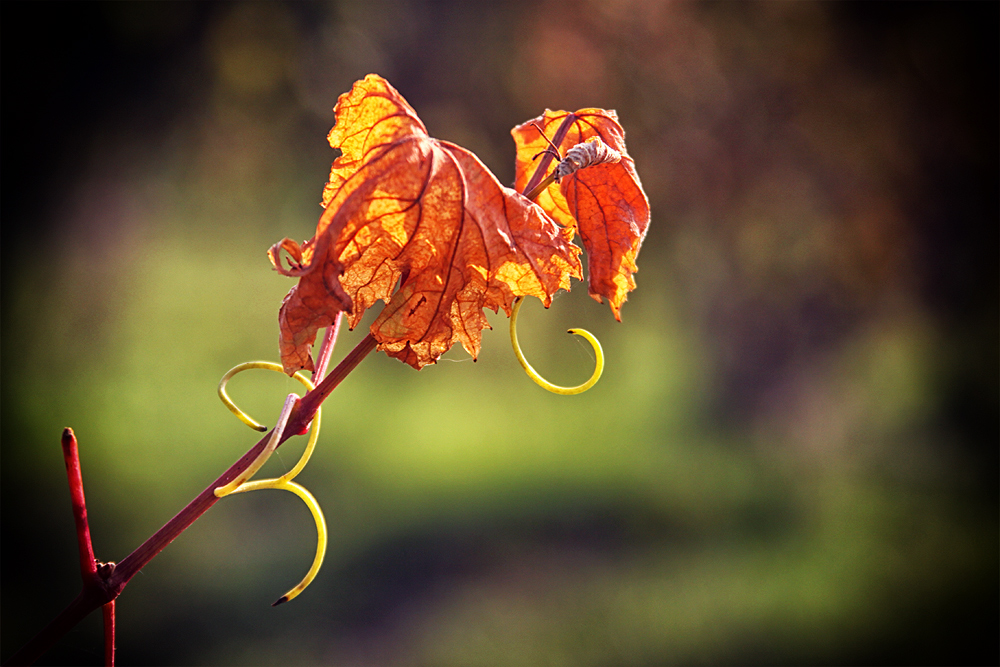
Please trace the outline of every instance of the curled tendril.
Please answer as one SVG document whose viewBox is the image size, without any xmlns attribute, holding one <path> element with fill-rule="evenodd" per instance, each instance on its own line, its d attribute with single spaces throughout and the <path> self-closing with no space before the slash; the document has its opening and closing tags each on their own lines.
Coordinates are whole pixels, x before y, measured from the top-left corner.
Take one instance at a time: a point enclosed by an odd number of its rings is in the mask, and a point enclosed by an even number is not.
<svg viewBox="0 0 1000 667">
<path fill-rule="evenodd" d="M 510 319 L 510 335 L 513 348 L 519 362 L 529 377 L 540 386 L 549 391 L 557 394 L 566 395 L 578 394 L 588 390 L 596 384 L 603 372 L 604 362 L 603 350 L 599 341 L 588 331 L 576 328 L 567 330 L 568 333 L 584 337 L 591 345 L 595 353 L 596 359 L 595 368 L 591 377 L 585 383 L 572 387 L 565 387 L 553 384 L 542 378 L 528 362 L 524 356 L 519 345 L 516 330 L 516 324 L 518 315 L 523 299 L 517 298 L 514 302 Z"/>
<path fill-rule="evenodd" d="M 218 387 L 218 393 L 221 400 L 239 419 L 252 428 L 260 432 L 267 432 L 267 427 L 257 422 L 235 405 L 226 392 L 226 386 L 231 378 L 242 371 L 253 369 L 261 369 L 283 371 L 281 365 L 271 362 L 259 361 L 241 363 L 234 367 L 223 376 Z M 305 386 L 309 390 L 313 389 L 313 385 L 301 372 L 297 372 L 293 377 Z"/>
<path fill-rule="evenodd" d="M 324 516 L 318 503 L 312 494 L 298 483 L 283 478 L 261 480 L 248 482 L 237 488 L 233 493 L 240 493 L 263 489 L 279 489 L 289 491 L 299 496 L 308 507 L 314 519 L 317 529 L 317 541 L 316 554 L 309 570 L 301 582 L 280 597 L 272 606 L 276 606 L 295 598 L 310 584 L 317 574 L 323 562 L 328 540 L 328 533 Z"/>
<path fill-rule="evenodd" d="M 317 410 L 312 422 L 310 436 L 302 455 L 293 468 L 278 478 L 248 481 L 266 462 L 279 444 L 291 412 L 300 397 L 291 392 L 287 397 L 277 423 L 265 447 L 249 467 L 229 483 L 214 490 L 215 495 L 220 498 L 228 495 L 264 489 L 279 489 L 291 492 L 300 497 L 310 510 L 317 528 L 317 549 L 312 565 L 303 580 L 272 604 L 275 606 L 295 598 L 312 582 L 322 565 L 328 540 L 328 533 L 325 520 L 319 504 L 308 490 L 292 480 L 297 476 L 309 461 L 318 439 L 321 420 L 321 408 Z M 265 431 L 266 427 L 262 426 L 237 407 L 226 393 L 225 386 L 236 373 L 252 369 L 265 369 L 283 373 L 281 365 L 270 362 L 256 361 L 238 365 L 224 375 L 218 388 L 219 396 L 229 409 L 243 422 L 258 431 Z M 299 372 L 293 376 L 309 390 L 313 390 L 313 383 Z"/>
<path fill-rule="evenodd" d="M 282 365 L 276 363 L 263 361 L 254 361 L 238 365 L 225 374 L 220 382 L 218 389 L 219 396 L 226 406 L 242 421 L 255 430 L 266 431 L 267 427 L 260 424 L 236 406 L 226 393 L 226 385 L 233 376 L 245 370 L 262 369 L 283 373 Z M 284 426 L 281 422 L 280 427 L 276 427 L 266 447 L 250 466 L 234 480 L 214 492 L 218 498 L 233 493 L 238 486 L 253 476 L 264 465 L 279 443 Z M 318 410 L 313 420 L 310 437 L 299 461 L 283 478 L 290 480 L 298 474 L 308 462 L 318 439 L 322 410 Z M 296 373 L 293 377 L 311 391 L 314 387 L 313 383 L 301 373 Z M 286 406 L 282 413 L 287 418 L 286 411 L 290 412 L 289 402 L 293 403 L 299 398 L 291 393 L 286 400 Z"/>
</svg>

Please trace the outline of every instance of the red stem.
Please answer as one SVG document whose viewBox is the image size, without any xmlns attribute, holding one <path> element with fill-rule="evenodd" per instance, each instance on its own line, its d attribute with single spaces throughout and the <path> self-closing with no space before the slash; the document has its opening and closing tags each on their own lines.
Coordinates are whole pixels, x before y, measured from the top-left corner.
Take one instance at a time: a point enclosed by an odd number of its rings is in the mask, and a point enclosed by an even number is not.
<svg viewBox="0 0 1000 667">
<path fill-rule="evenodd" d="M 341 310 L 336 316 L 333 324 L 329 327 L 327 327 L 325 335 L 318 354 L 312 380 L 314 384 L 320 381 L 324 376 L 332 356 L 333 349 L 339 334 L 344 314 Z"/>
<path fill-rule="evenodd" d="M 525 186 L 523 193 L 532 193 L 542 180 L 549 165 L 554 158 L 552 153 L 546 151 L 543 155 L 532 177 Z M 569 113 L 564 119 L 560 125 L 551 141 L 556 147 L 560 147 L 576 117 L 574 113 Z M 539 193 L 536 193 L 528 199 L 533 199 Z"/>
<path fill-rule="evenodd" d="M 214 490 L 232 481 L 252 463 L 271 437 L 266 433 L 258 443 L 146 541 L 113 568 L 106 568 L 107 578 L 102 579 L 93 560 L 92 551 L 88 552 L 94 574 L 85 578 L 84 588 L 76 599 L 32 640 L 6 661 L 3 665 L 26 665 L 34 662 L 81 620 L 99 607 L 113 601 L 121 592 L 130 579 L 217 501 Z M 318 386 L 303 397 L 290 416 L 280 442 L 296 434 L 311 422 L 321 404 L 331 393 L 378 344 L 369 333 Z M 74 501 L 74 515 L 78 517 L 78 537 L 81 533 L 79 520 L 83 520 L 85 541 L 89 548 L 89 530 L 86 526 L 86 512 L 83 504 L 82 481 L 74 482 L 74 473 L 79 480 L 79 461 L 75 454 L 76 442 L 71 429 L 66 429 L 63 436 L 64 450 L 74 452 L 74 466 L 66 459 Z M 77 513 L 77 491 L 83 513 Z M 81 568 L 85 558 L 81 554 Z"/>
<path fill-rule="evenodd" d="M 113 600 L 107 603 L 102 606 L 104 625 L 105 651 L 105 667 L 114 667 L 115 661 L 115 601 Z"/>
<path fill-rule="evenodd" d="M 83 618 L 99 606 L 109 603 L 121 592 L 113 589 L 101 574 L 112 572 L 113 565 L 104 565 L 99 569 L 94 555 L 89 528 L 77 440 L 72 428 L 65 428 L 62 434 L 61 443 L 67 474 L 77 539 L 82 582 L 82 590 L 75 600 L 47 626 L 3 664 L 8 665 L 30 665 L 47 651 L 55 641 L 64 635 Z"/>
<path fill-rule="evenodd" d="M 371 334 L 367 334 L 352 351 L 348 353 L 336 368 L 317 385 L 315 389 L 306 394 L 299 403 L 299 409 L 292 413 L 286 431 L 298 432 L 292 429 L 297 427 L 300 429 L 311 422 L 317 410 L 323 402 L 350 372 L 370 353 L 376 349 L 377 343 Z"/>
<path fill-rule="evenodd" d="M 85 584 L 89 578 L 96 577 L 97 569 L 90 533 L 82 477 L 82 471 L 79 456 L 77 439 L 72 429 L 67 427 L 62 433 L 61 444 L 67 473 L 76 532 L 77 536 L 81 575 Z"/>
</svg>

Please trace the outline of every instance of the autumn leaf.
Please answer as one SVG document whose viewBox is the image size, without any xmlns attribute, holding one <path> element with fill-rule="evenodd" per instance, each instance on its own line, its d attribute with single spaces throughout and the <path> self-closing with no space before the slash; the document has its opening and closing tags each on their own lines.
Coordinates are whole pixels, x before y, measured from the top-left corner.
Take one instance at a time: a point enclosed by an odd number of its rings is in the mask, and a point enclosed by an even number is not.
<svg viewBox="0 0 1000 667">
<path fill-rule="evenodd" d="M 515 187 L 523 192 L 556 169 L 559 163 L 550 156 L 538 157 L 554 144 L 564 154 L 574 146 L 598 140 L 620 154 L 620 159 L 602 162 L 576 171 L 545 188 L 536 198 L 537 203 L 552 217 L 567 228 L 579 231 L 588 258 L 589 292 L 597 301 L 607 298 L 615 317 L 620 320 L 620 308 L 635 285 L 636 258 L 650 220 L 649 205 L 631 157 L 627 154 L 623 132 L 615 111 L 589 108 L 573 112 L 546 110 L 544 114 L 513 129 L 512 133 L 517 147 Z M 547 167 L 538 172 L 540 162 Z"/>
<path fill-rule="evenodd" d="M 580 277 L 579 249 L 571 243 L 571 234 L 553 222 L 539 206 L 501 184 L 474 154 L 456 145 L 431 138 L 415 112 L 383 78 L 371 74 L 339 98 L 335 108 L 336 122 L 328 141 L 342 152 L 333 164 L 323 196 L 324 210 L 313 238 L 301 245 L 286 238 L 268 252 L 277 271 L 300 280 L 285 297 L 279 315 L 281 356 L 285 373 L 314 368 L 310 352 L 318 330 L 331 324 L 339 311 L 347 312 L 351 328 L 359 323 L 365 311 L 379 299 L 387 303 L 369 329 L 380 349 L 418 369 L 435 361 L 457 341 L 475 358 L 479 353 L 482 329 L 490 327 L 482 309 L 510 311 L 516 296 L 536 296 L 548 306 L 555 291 L 569 289 L 570 277 Z M 288 267 L 281 264 L 280 250 L 287 252 Z"/>
</svg>

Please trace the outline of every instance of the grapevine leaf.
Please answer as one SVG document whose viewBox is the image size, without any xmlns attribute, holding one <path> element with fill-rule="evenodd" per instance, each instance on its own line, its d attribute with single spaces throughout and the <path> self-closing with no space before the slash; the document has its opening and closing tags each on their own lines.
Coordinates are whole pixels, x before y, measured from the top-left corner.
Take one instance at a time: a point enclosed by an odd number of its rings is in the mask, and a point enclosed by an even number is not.
<svg viewBox="0 0 1000 667">
<path fill-rule="evenodd" d="M 347 312 L 351 328 L 359 323 L 365 311 L 379 299 L 387 303 L 369 329 L 380 349 L 417 369 L 434 362 L 457 341 L 475 358 L 479 353 L 482 329 L 490 327 L 482 309 L 510 311 L 516 296 L 535 296 L 548 306 L 555 291 L 569 289 L 570 277 L 580 277 L 579 249 L 571 242 L 571 233 L 554 223 L 541 207 L 501 184 L 474 154 L 456 145 L 431 138 L 415 112 L 383 78 L 370 74 L 337 100 L 335 125 L 328 140 L 342 152 L 333 165 L 323 196 L 324 209 L 313 238 L 301 244 L 286 238 L 268 252 L 277 271 L 299 279 L 283 301 L 279 315 L 281 358 L 286 373 L 313 368 L 310 350 L 319 329 L 330 325 L 339 311 Z M 287 252 L 286 267 L 281 260 L 281 250 Z"/>
<path fill-rule="evenodd" d="M 523 192 L 538 165 L 538 157 L 554 142 L 562 153 L 583 142 L 599 140 L 620 154 L 622 159 L 582 168 L 550 185 L 539 194 L 536 201 L 553 218 L 568 229 L 578 230 L 588 257 L 589 293 L 599 302 L 606 297 L 616 318 L 620 320 L 620 308 L 635 285 L 636 258 L 650 221 L 650 208 L 632 159 L 627 153 L 622 129 L 615 111 L 591 108 L 572 112 L 548 110 L 542 115 L 511 130 L 517 149 L 515 186 Z M 556 169 L 558 161 L 551 161 L 544 175 Z"/>
</svg>

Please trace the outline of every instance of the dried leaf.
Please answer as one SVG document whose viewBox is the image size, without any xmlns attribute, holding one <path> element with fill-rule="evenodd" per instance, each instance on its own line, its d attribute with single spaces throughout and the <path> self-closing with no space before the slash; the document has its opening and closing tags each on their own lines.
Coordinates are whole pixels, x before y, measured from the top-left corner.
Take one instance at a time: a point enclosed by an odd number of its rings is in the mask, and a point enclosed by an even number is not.
<svg viewBox="0 0 1000 667">
<path fill-rule="evenodd" d="M 279 315 L 282 364 L 287 373 L 313 368 L 310 350 L 319 329 L 330 325 L 339 311 L 347 311 L 351 328 L 358 324 L 366 309 L 381 299 L 387 304 L 369 329 L 382 350 L 418 369 L 434 362 L 457 341 L 474 357 L 479 353 L 482 329 L 489 327 L 482 308 L 510 310 L 515 296 L 536 296 L 548 306 L 555 291 L 569 288 L 570 276 L 580 278 L 579 249 L 571 243 L 570 235 L 553 222 L 540 207 L 500 183 L 474 154 L 456 145 L 430 138 L 415 112 L 383 78 L 371 74 L 339 98 L 330 143 L 343 153 L 334 162 L 323 198 L 326 207 L 313 238 L 301 245 L 286 238 L 268 252 L 277 271 L 300 279 L 284 299 Z M 280 250 L 286 250 L 289 267 L 281 266 Z"/>
<path fill-rule="evenodd" d="M 613 110 L 583 109 L 573 113 L 547 110 L 543 115 L 514 128 L 512 132 L 517 148 L 515 187 L 523 192 L 539 165 L 539 154 L 544 153 L 552 141 L 564 153 L 575 146 L 588 142 L 600 141 L 621 155 L 619 161 L 606 161 L 582 168 L 545 188 L 536 199 L 537 203 L 558 222 L 570 229 L 578 230 L 588 255 L 589 293 L 599 302 L 606 296 L 616 318 L 620 320 L 620 308 L 635 285 L 633 274 L 637 269 L 635 261 L 648 226 L 650 217 L 649 205 L 635 169 L 634 162 L 626 150 L 623 131 Z M 554 159 L 542 173 L 546 176 L 559 166 Z"/>
</svg>

